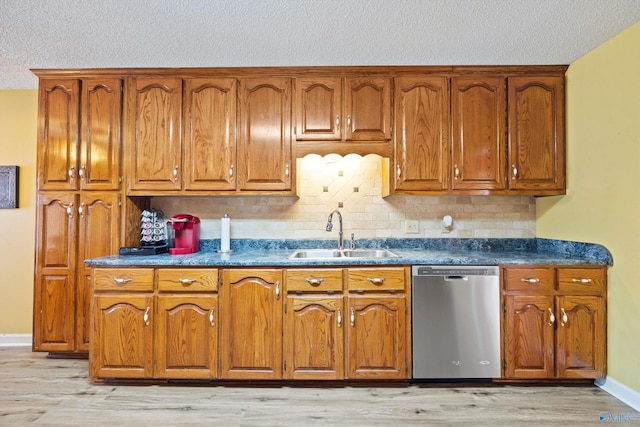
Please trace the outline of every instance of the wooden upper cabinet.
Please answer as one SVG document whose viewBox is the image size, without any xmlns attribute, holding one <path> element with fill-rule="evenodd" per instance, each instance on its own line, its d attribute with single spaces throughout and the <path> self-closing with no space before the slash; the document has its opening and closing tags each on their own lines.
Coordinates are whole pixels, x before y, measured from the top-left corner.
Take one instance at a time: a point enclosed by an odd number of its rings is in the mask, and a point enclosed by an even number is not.
<svg viewBox="0 0 640 427">
<path fill-rule="evenodd" d="M 39 86 L 39 107 L 37 161 L 38 165 L 37 184 L 39 190 L 74 190 L 78 188 L 77 166 L 79 131 L 78 127 L 80 86 L 79 80 L 73 79 L 65 80 L 41 79 Z"/>
<path fill-rule="evenodd" d="M 129 173 L 128 190 L 180 190 L 182 185 L 181 132 L 182 102 L 182 78 L 131 78 L 127 85 L 127 104 L 126 129 L 128 141 Z"/>
<path fill-rule="evenodd" d="M 306 77 L 296 79 L 296 140 L 329 141 L 387 141 L 391 139 L 391 79 L 387 77 Z"/>
<path fill-rule="evenodd" d="M 455 190 L 500 190 L 505 188 L 506 119 L 506 79 L 502 77 L 479 76 L 452 77 L 451 87 L 452 133 L 452 155 L 451 188 Z"/>
<path fill-rule="evenodd" d="M 296 78 L 295 112 L 296 116 L 296 140 L 337 141 L 342 139 L 342 83 L 342 77 L 309 77 L 309 78 Z"/>
<path fill-rule="evenodd" d="M 532 190 L 540 192 L 550 191 L 554 194 L 565 194 L 565 175 L 564 76 L 519 76 L 509 78 L 508 102 L 509 106 L 509 188 L 513 190 Z"/>
<path fill-rule="evenodd" d="M 121 125 L 122 103 L 122 79 L 87 79 L 82 81 L 81 112 L 81 144 L 78 174 L 81 189 L 88 190 L 116 190 L 120 188 L 121 174 Z"/>
<path fill-rule="evenodd" d="M 184 80 L 184 185 L 186 190 L 234 190 L 236 186 L 236 121 L 237 81 L 233 78 L 200 78 Z"/>
<path fill-rule="evenodd" d="M 357 141 L 391 140 L 391 79 L 386 77 L 355 77 L 345 79 L 345 102 L 346 128 L 345 139 Z"/>
<path fill-rule="evenodd" d="M 238 189 L 244 191 L 286 191 L 292 189 L 292 177 L 293 171 L 292 162 L 291 117 L 292 112 L 291 93 L 292 82 L 290 78 L 267 77 L 261 78 L 239 79 L 239 134 L 237 156 L 238 154 Z"/>
<path fill-rule="evenodd" d="M 449 159 L 450 146 L 449 141 L 449 83 L 447 77 L 414 77 L 400 77 L 395 80 L 395 170 L 390 171 L 395 190 L 444 190 L 448 188 L 450 164 Z"/>
</svg>

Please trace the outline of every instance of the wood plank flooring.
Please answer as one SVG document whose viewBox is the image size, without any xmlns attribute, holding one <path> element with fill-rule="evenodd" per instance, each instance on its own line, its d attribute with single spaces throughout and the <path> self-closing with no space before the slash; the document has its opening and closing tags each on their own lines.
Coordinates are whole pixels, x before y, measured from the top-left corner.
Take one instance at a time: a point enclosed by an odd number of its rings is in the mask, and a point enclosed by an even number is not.
<svg viewBox="0 0 640 427">
<path fill-rule="evenodd" d="M 422 426 L 439 425 L 462 426 L 574 426 L 603 425 L 598 418 L 604 411 L 613 414 L 637 412 L 595 386 L 466 386 L 415 386 L 374 387 L 368 386 L 328 387 L 254 386 L 150 385 L 92 384 L 87 377 L 88 361 L 81 359 L 52 359 L 41 353 L 31 353 L 30 348 L 0 347 L 0 426 L 42 425 L 47 426 L 261 426 Z M 640 426 L 640 418 L 634 418 L 630 424 Z"/>
</svg>

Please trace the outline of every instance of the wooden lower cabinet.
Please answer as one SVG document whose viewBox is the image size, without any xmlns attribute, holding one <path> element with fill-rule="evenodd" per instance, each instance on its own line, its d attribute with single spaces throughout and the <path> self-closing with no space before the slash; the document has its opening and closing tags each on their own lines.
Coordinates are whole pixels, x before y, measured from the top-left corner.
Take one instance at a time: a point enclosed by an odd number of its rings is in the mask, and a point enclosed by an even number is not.
<svg viewBox="0 0 640 427">
<path fill-rule="evenodd" d="M 322 295 L 306 296 L 289 295 L 287 301 L 287 312 L 285 316 L 285 327 L 284 331 L 286 359 L 285 373 L 284 377 L 288 379 L 326 379 L 335 380 L 344 379 L 344 339 L 345 321 L 343 296 Z"/>
<path fill-rule="evenodd" d="M 409 358 L 408 267 L 374 268 L 262 269 L 241 268 L 220 270 L 203 268 L 94 268 L 92 272 L 93 296 L 93 323 L 90 360 L 90 372 L 93 379 L 124 378 L 153 379 L 292 379 L 296 380 L 409 379 Z"/>
<path fill-rule="evenodd" d="M 220 292 L 221 304 L 221 343 L 221 377 L 227 379 L 282 379 L 283 368 L 282 341 L 283 306 L 282 301 L 282 270 L 276 269 L 230 269 L 223 272 L 223 280 Z"/>
<path fill-rule="evenodd" d="M 504 378 L 523 379 L 564 379 L 601 378 L 606 375 L 606 268 L 586 268 L 574 269 L 549 267 L 545 269 L 508 268 L 504 270 L 505 293 L 504 298 Z M 547 280 L 550 274 L 557 279 L 552 282 Z M 568 287 L 571 294 L 566 293 Z"/>
<path fill-rule="evenodd" d="M 157 363 L 155 377 L 160 378 L 205 379 L 217 379 L 218 367 L 217 301 L 217 296 L 199 295 L 159 295 L 157 301 L 156 344 L 156 357 Z"/>
<path fill-rule="evenodd" d="M 407 378 L 406 315 L 406 299 L 404 295 L 384 296 L 356 296 L 348 297 L 348 317 L 347 347 L 348 369 L 346 373 L 347 378 L 360 379 L 372 379 L 376 378 L 393 379 L 400 379 Z"/>
<path fill-rule="evenodd" d="M 90 372 L 92 377 L 109 378 L 153 378 L 153 294 L 113 294 L 109 295 L 99 295 L 94 297 L 94 333 L 92 337 L 90 359 Z"/>
</svg>

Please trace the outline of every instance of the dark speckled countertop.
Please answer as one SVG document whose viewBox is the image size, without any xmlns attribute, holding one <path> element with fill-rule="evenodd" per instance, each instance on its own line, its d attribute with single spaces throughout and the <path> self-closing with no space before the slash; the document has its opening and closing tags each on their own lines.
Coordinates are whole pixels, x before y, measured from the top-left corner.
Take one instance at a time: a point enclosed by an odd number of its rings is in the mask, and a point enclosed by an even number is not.
<svg viewBox="0 0 640 427">
<path fill-rule="evenodd" d="M 400 258 L 384 258 L 380 259 L 362 258 L 312 259 L 289 259 L 294 250 L 305 249 L 334 249 L 338 247 L 335 240 L 261 240 L 239 239 L 230 241 L 233 252 L 224 254 L 216 252 L 219 247 L 219 240 L 202 240 L 200 246 L 200 252 L 188 255 L 174 255 L 164 254 L 148 256 L 111 256 L 85 260 L 86 265 L 95 266 L 117 267 L 208 266 L 214 267 L 293 266 L 374 265 L 516 265 L 520 264 L 561 265 L 613 265 L 613 260 L 607 248 L 597 244 L 535 238 L 533 239 L 361 239 L 356 241 L 358 249 L 383 248 L 393 251 Z"/>
</svg>

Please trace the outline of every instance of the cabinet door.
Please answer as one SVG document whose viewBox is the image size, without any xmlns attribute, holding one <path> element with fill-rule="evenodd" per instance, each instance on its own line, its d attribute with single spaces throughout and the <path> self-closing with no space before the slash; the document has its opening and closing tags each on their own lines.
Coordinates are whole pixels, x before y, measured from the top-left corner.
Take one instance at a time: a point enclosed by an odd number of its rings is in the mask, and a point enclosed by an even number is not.
<svg viewBox="0 0 640 427">
<path fill-rule="evenodd" d="M 305 140 L 324 141 L 331 140 L 341 140 L 342 116 L 342 77 L 315 77 L 313 78 L 297 78 L 295 84 L 296 140 Z"/>
<path fill-rule="evenodd" d="M 121 170 L 121 134 L 122 94 L 122 81 L 118 79 L 87 79 L 82 81 L 81 114 L 81 144 L 79 170 L 80 187 L 85 190 L 116 190 L 120 188 Z"/>
<path fill-rule="evenodd" d="M 286 361 L 285 378 L 292 379 L 327 379 L 336 380 L 344 378 L 343 332 L 344 328 L 344 317 L 343 296 L 288 296 L 287 309 L 284 335 Z"/>
<path fill-rule="evenodd" d="M 449 180 L 449 154 L 450 150 L 449 135 L 449 101 L 448 78 L 442 77 L 401 77 L 396 79 L 395 98 L 395 158 L 396 163 L 393 175 L 396 190 L 420 191 L 425 190 L 447 190 Z"/>
<path fill-rule="evenodd" d="M 516 296 L 510 295 L 505 297 L 506 309 L 506 318 L 504 330 L 505 372 L 505 378 L 552 378 L 554 374 L 554 343 L 555 313 L 552 296 Z"/>
<path fill-rule="evenodd" d="M 37 351 L 74 351 L 74 325 L 75 299 L 77 219 L 78 197 L 74 194 L 50 192 L 38 195 L 37 204 L 36 258 L 34 292 L 34 326 L 33 349 Z"/>
<path fill-rule="evenodd" d="M 383 77 L 358 77 L 358 78 L 345 78 L 345 112 L 346 128 L 345 139 L 357 141 L 374 141 L 379 140 L 383 141 L 391 139 L 391 79 Z"/>
<path fill-rule="evenodd" d="M 291 78 L 265 78 L 263 79 L 240 79 L 239 102 L 239 120 L 240 132 L 238 145 L 239 189 L 247 191 L 278 191 L 291 190 L 292 175 L 291 112 Z"/>
<path fill-rule="evenodd" d="M 128 81 L 127 93 L 128 111 L 126 121 L 130 167 L 129 168 L 129 190 L 179 190 L 181 186 L 181 148 L 182 80 L 175 78 L 136 78 Z"/>
<path fill-rule="evenodd" d="M 222 378 L 231 379 L 277 379 L 282 377 L 282 327 L 283 317 L 281 291 L 282 291 L 282 270 L 225 270 L 223 274 L 223 283 L 220 294 L 221 300 L 221 336 L 221 353 Z"/>
<path fill-rule="evenodd" d="M 230 78 L 202 78 L 184 80 L 184 173 L 186 190 L 234 190 L 236 178 L 236 140 L 235 136 L 236 120 L 237 87 L 236 79 Z"/>
<path fill-rule="evenodd" d="M 38 170 L 37 181 L 38 190 L 73 190 L 78 188 L 78 172 L 77 167 L 78 143 L 79 89 L 79 81 L 74 79 L 66 80 L 54 80 L 42 79 L 39 85 L 38 139 L 37 156 Z"/>
<path fill-rule="evenodd" d="M 90 372 L 93 377 L 104 378 L 108 377 L 121 378 L 151 378 L 153 374 L 153 296 L 149 294 L 115 294 L 113 295 L 98 295 L 94 297 L 94 327 L 91 344 L 90 359 Z"/>
<path fill-rule="evenodd" d="M 173 295 L 158 295 L 158 310 L 156 328 L 156 346 L 157 367 L 156 378 L 180 378 L 187 379 L 191 378 L 208 379 L 216 378 L 218 369 L 217 330 L 217 295 Z"/>
<path fill-rule="evenodd" d="M 604 298 L 595 296 L 560 296 L 558 300 L 557 325 L 557 351 L 556 358 L 558 378 L 601 378 L 605 376 L 606 338 L 606 314 Z"/>
<path fill-rule="evenodd" d="M 564 86 L 564 76 L 552 77 L 519 76 L 509 78 L 509 188 L 519 190 L 556 190 L 556 194 L 564 194 L 565 186 Z"/>
<path fill-rule="evenodd" d="M 83 260 L 117 254 L 120 246 L 119 242 L 120 230 L 120 194 L 116 192 L 95 193 L 91 192 L 82 192 L 80 199 L 80 204 L 78 208 L 79 225 L 78 230 L 78 267 L 76 301 L 76 350 L 89 351 L 90 324 L 91 314 L 90 309 L 92 288 L 91 283 L 91 268 L 83 264 Z"/>
<path fill-rule="evenodd" d="M 451 188 L 463 190 L 496 190 L 505 188 L 506 114 L 506 88 L 505 79 L 501 77 L 453 77 L 451 84 L 452 127 L 453 131 L 452 140 L 452 173 Z"/>
<path fill-rule="evenodd" d="M 407 349 L 406 322 L 406 303 L 404 295 L 371 297 L 365 296 L 349 296 L 348 300 L 347 337 L 347 378 L 403 379 L 407 377 L 406 353 Z"/>
</svg>

